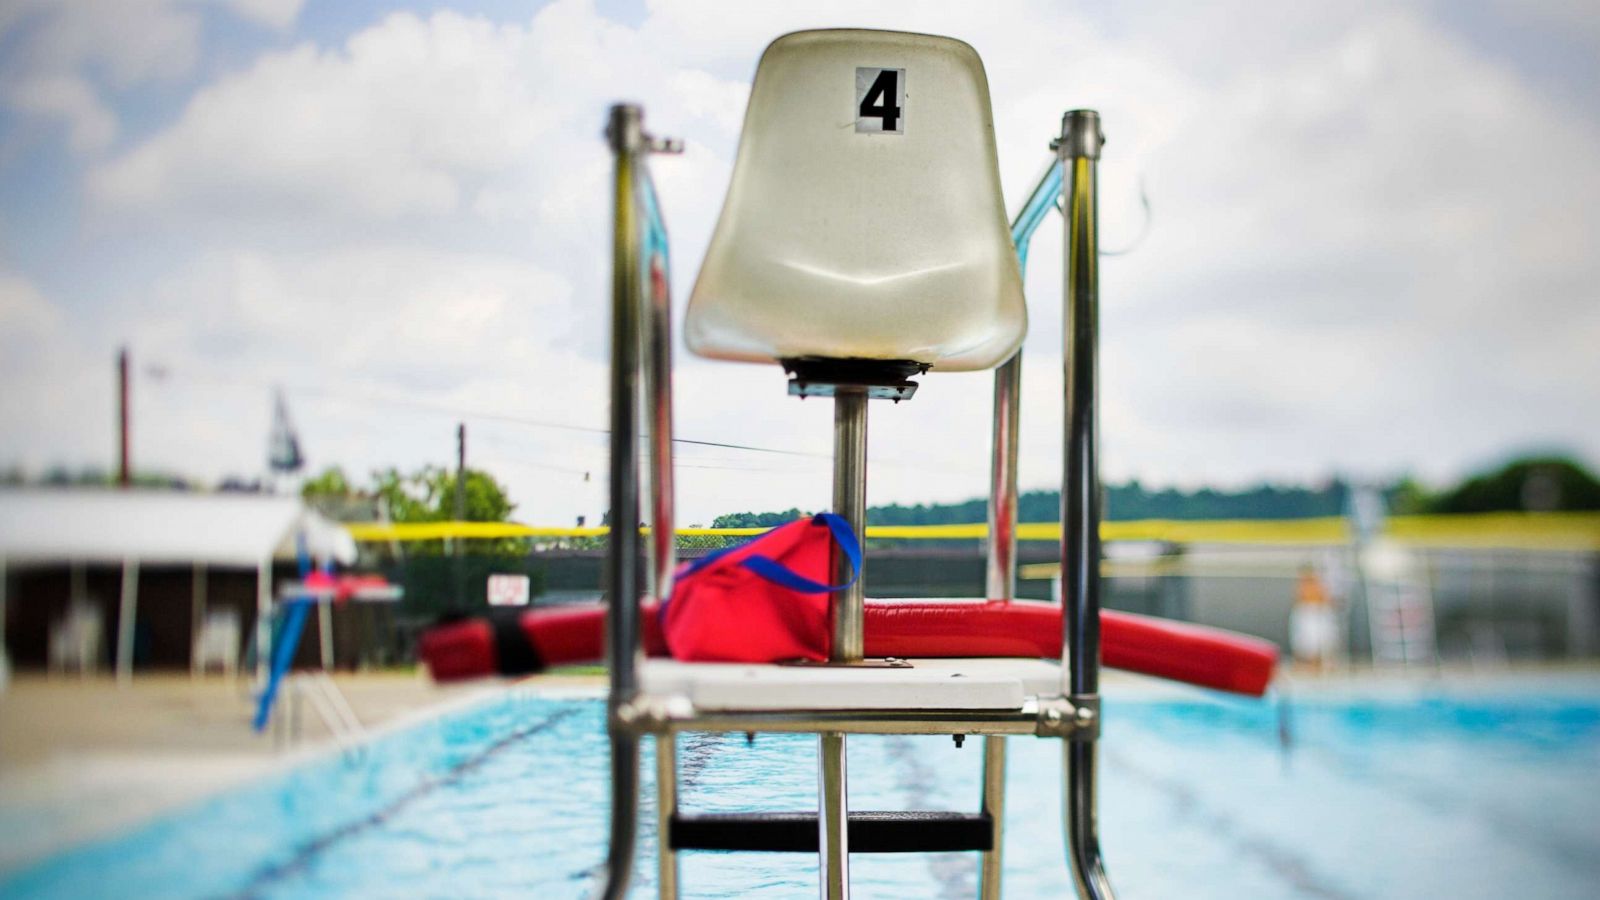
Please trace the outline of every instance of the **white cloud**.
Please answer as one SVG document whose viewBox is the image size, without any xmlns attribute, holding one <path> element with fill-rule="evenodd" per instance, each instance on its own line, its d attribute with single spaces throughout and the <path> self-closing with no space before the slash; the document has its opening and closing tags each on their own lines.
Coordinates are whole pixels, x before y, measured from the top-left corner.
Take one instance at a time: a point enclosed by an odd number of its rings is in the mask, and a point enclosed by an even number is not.
<svg viewBox="0 0 1600 900">
<path fill-rule="evenodd" d="M 1232 482 L 1265 474 L 1304 479 L 1340 467 L 1372 472 L 1414 467 L 1439 478 L 1525 443 L 1551 441 L 1595 453 L 1600 434 L 1569 411 L 1600 402 L 1600 365 L 1575 345 L 1600 341 L 1593 303 L 1600 266 L 1586 249 L 1600 230 L 1600 183 L 1592 175 L 1600 130 L 1567 114 L 1512 73 L 1485 61 L 1409 14 L 1370 16 L 1269 77 L 1243 72 L 1149 162 L 1156 207 L 1155 233 L 1136 255 L 1107 264 L 1107 378 L 1128 381 L 1133 414 L 1145 422 L 1138 443 L 1110 435 L 1113 456 L 1138 460 L 1133 469 L 1175 479 L 1191 473 Z"/>
<path fill-rule="evenodd" d="M 541 130 L 528 116 L 527 86 L 512 71 L 492 64 L 517 40 L 485 23 L 442 14 L 431 29 L 410 16 L 394 16 L 379 30 L 352 38 L 346 53 L 324 52 L 309 44 L 261 60 L 251 69 L 198 93 L 177 125 L 90 176 L 90 196 L 110 206 L 145 210 L 193 203 L 226 214 L 303 216 L 340 211 L 336 204 L 348 203 L 364 214 L 387 216 L 416 212 L 450 213 L 461 205 L 463 186 L 457 178 L 503 164 L 531 151 Z"/>
<path fill-rule="evenodd" d="M 70 3 L 53 3 L 48 0 L 17 0 L 9 26 L 31 28 L 23 55 L 25 66 L 34 71 L 73 72 L 90 69 L 121 88 L 151 79 L 170 78 L 187 73 L 197 60 L 200 21 L 191 4 L 164 0 L 76 0 Z"/>
<path fill-rule="evenodd" d="M 54 75 L 23 79 L 9 86 L 5 92 L 6 102 L 15 109 L 27 113 L 62 120 L 68 128 L 68 145 L 74 153 L 83 154 L 103 150 L 111 144 L 117 133 L 117 118 L 100 100 L 93 88 L 81 78 L 68 75 Z"/>
<path fill-rule="evenodd" d="M 1146 7 L 1095 20 L 1047 3 L 776 6 L 656 0 L 637 29 L 609 22 L 584 0 L 558 0 L 522 23 L 451 14 L 389 16 L 332 47 L 307 39 L 234 68 L 194 93 L 173 125 L 93 168 L 85 192 L 102 231 L 136 245 L 183 242 L 163 279 L 128 286 L 117 314 L 149 359 L 326 388 L 291 396 L 312 454 L 353 467 L 448 457 L 451 416 L 361 400 L 372 395 L 584 425 L 602 423 L 610 161 L 599 135 L 608 102 L 643 101 L 653 130 L 687 139 L 688 153 L 653 163 L 672 232 L 680 308 L 720 206 L 754 63 L 764 43 L 789 28 L 845 24 L 957 34 L 986 57 L 1009 200 L 1020 200 L 1065 107 L 1100 107 L 1110 138 L 1101 172 L 1105 246 L 1125 246 L 1143 225 L 1136 185 L 1147 184 L 1155 212 L 1150 235 L 1135 253 L 1103 264 L 1105 463 L 1110 477 L 1181 483 L 1320 478 L 1336 470 L 1449 475 L 1520 444 L 1557 442 L 1600 454 L 1600 426 L 1572 411 L 1600 405 L 1596 241 L 1600 228 L 1600 132 L 1522 77 L 1403 8 Z M 989 377 L 933 375 L 912 404 L 873 407 L 873 502 L 960 499 L 985 490 Z M 680 359 L 677 392 L 680 436 L 827 452 L 829 406 L 786 398 L 778 369 Z M 150 400 L 143 452 L 176 468 L 259 466 L 267 413 L 260 385 L 223 400 L 173 379 Z M 805 458 L 685 447 L 679 481 L 684 519 L 702 521 L 726 509 L 827 504 L 827 463 Z M 1023 483 L 1049 487 L 1060 474 L 1059 226 L 1051 221 L 1036 239 L 1028 284 L 1033 307 L 1023 425 Z M 556 469 L 600 467 L 602 447 L 594 438 L 482 421 L 484 459 L 504 469 L 529 517 L 553 522 L 600 507 L 596 485 Z"/>
<path fill-rule="evenodd" d="M 22 277 L 10 273 L 0 272 L 0 339 L 6 340 L 7 358 L 29 346 L 58 337 L 62 319 L 59 309 L 45 300 L 34 285 Z"/>
<path fill-rule="evenodd" d="M 129 312 L 140 329 L 141 342 L 153 352 L 177 354 L 217 366 L 285 370 L 285 365 L 397 385 L 417 384 L 444 391 L 481 373 L 521 374 L 525 367 L 569 343 L 574 308 L 566 280 L 518 260 L 484 254 L 412 246 L 355 244 L 320 253 L 273 254 L 244 252 L 207 256 L 191 264 L 184 275 L 157 287 L 154 300 Z"/>
<path fill-rule="evenodd" d="M 289 28 L 296 20 L 304 4 L 304 0 L 227 0 L 227 5 L 238 15 L 268 27 L 281 30 Z"/>
<path fill-rule="evenodd" d="M 110 353 L 96 358 L 71 326 L 58 301 L 43 294 L 31 281 L 11 271 L 0 269 L 0 410 L 0 434 L 5 450 L 0 469 L 20 465 L 36 471 L 64 461 L 84 462 L 87 448 L 102 448 L 110 454 L 111 425 Z M 95 416 L 89 410 L 103 410 L 105 415 Z"/>
<path fill-rule="evenodd" d="M 639 35 L 606 22 L 587 2 L 562 1 L 547 6 L 526 23 L 501 25 L 444 11 L 425 19 L 398 13 L 351 37 L 342 48 L 322 49 L 310 43 L 261 57 L 252 67 L 197 92 L 176 125 L 91 173 L 90 198 L 104 210 L 134 213 L 176 212 L 199 217 L 300 218 L 308 214 L 382 220 L 411 215 L 448 216 L 469 209 L 495 219 L 537 208 L 551 193 L 560 194 L 595 155 L 605 104 L 641 83 L 691 109 L 690 118 L 707 117 L 723 125 L 739 114 L 742 86 L 674 67 L 651 54 Z"/>
<path fill-rule="evenodd" d="M 79 156 L 108 149 L 118 130 L 116 117 L 97 85 L 108 86 L 113 94 L 151 82 L 170 82 L 192 73 L 199 58 L 202 33 L 201 8 L 213 0 L 75 0 L 59 3 L 48 0 L 14 0 L 0 9 L 0 36 L 16 40 L 19 50 L 0 65 L 0 75 L 9 83 L 2 100 L 15 110 L 66 124 L 70 149 Z M 225 7 L 244 19 L 281 31 L 293 23 L 304 0 L 225 0 Z"/>
</svg>

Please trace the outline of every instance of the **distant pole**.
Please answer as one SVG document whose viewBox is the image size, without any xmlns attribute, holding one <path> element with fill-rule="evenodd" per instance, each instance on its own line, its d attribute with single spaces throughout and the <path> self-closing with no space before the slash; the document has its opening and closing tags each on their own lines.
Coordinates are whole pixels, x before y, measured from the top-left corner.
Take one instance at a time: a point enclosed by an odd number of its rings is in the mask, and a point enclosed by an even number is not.
<svg viewBox="0 0 1600 900">
<path fill-rule="evenodd" d="M 131 483 L 130 442 L 130 406 L 129 355 L 127 347 L 123 346 L 119 349 L 117 365 L 119 433 L 119 454 L 118 485 L 123 488 L 128 488 Z"/>
<path fill-rule="evenodd" d="M 465 492 L 464 488 L 466 448 L 466 433 L 464 423 L 458 423 L 457 434 L 457 465 L 454 496 L 454 520 L 463 521 L 465 517 Z"/>
<path fill-rule="evenodd" d="M 465 506 L 465 481 L 466 433 L 464 423 L 458 423 L 457 432 L 457 465 L 454 486 L 454 508 L 453 517 L 456 522 L 464 521 L 466 513 Z M 457 539 L 452 542 L 456 605 L 458 609 L 465 606 L 466 586 L 462 558 L 462 550 L 463 540 Z"/>
</svg>

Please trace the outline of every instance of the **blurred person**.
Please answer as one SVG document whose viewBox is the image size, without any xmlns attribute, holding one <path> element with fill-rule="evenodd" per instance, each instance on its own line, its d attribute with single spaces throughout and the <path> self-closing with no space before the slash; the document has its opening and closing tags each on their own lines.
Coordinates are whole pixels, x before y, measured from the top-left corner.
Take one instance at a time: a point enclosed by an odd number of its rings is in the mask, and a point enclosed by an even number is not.
<svg viewBox="0 0 1600 900">
<path fill-rule="evenodd" d="M 1297 668 L 1320 674 L 1333 667 L 1339 647 L 1339 628 L 1333 601 L 1313 567 L 1308 564 L 1301 567 L 1290 617 L 1290 641 L 1292 654 Z"/>
</svg>

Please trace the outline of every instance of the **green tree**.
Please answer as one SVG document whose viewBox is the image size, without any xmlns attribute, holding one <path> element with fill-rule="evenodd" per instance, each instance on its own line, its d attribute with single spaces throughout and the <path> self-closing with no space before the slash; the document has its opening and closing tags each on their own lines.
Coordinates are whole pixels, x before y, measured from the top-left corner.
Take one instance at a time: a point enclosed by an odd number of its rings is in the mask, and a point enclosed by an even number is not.
<svg viewBox="0 0 1600 900">
<path fill-rule="evenodd" d="M 1570 458 L 1557 456 L 1523 458 L 1510 462 L 1496 470 L 1470 477 L 1454 488 L 1440 494 L 1430 505 L 1433 512 L 1448 513 L 1465 513 L 1499 511 L 1567 511 L 1600 510 L 1600 481 L 1582 465 Z"/>
<path fill-rule="evenodd" d="M 383 503 L 392 522 L 403 523 L 452 521 L 455 517 L 455 494 L 456 476 L 453 471 L 437 466 L 427 466 L 406 475 L 393 468 L 373 472 L 374 491 Z M 487 472 L 468 468 L 465 473 L 464 521 L 497 522 L 508 521 L 515 507 L 510 501 L 503 486 Z"/>
<path fill-rule="evenodd" d="M 391 522 L 404 524 L 454 521 L 456 473 L 440 466 L 427 466 L 404 475 L 393 467 L 373 472 L 373 493 L 377 496 Z M 516 506 L 508 498 L 505 488 L 488 472 L 469 468 L 465 472 L 464 491 L 464 522 L 508 522 Z M 491 539 L 468 539 L 468 552 L 475 554 L 500 555 L 520 555 L 528 552 L 531 542 L 523 538 L 495 538 Z M 444 552 L 444 541 L 419 541 L 408 544 L 407 551 L 414 555 L 436 555 Z"/>
<path fill-rule="evenodd" d="M 307 499 L 323 497 L 342 498 L 351 497 L 357 493 L 352 486 L 342 467 L 332 466 L 303 482 L 301 489 L 302 496 Z"/>
<path fill-rule="evenodd" d="M 743 513 L 735 513 L 718 516 L 713 522 L 711 528 L 770 528 L 813 515 L 808 512 L 803 512 L 796 507 L 783 512 Z"/>
<path fill-rule="evenodd" d="M 1423 485 L 1410 476 L 1405 476 L 1384 491 L 1389 513 L 1396 515 L 1409 515 L 1427 512 L 1435 501 L 1434 495 Z"/>
<path fill-rule="evenodd" d="M 406 542 L 404 559 L 400 561 L 397 578 L 405 586 L 407 611 L 430 614 L 447 611 L 476 610 L 484 606 L 486 578 L 492 573 L 521 573 L 530 576 L 532 594 L 537 597 L 545 588 L 544 564 L 529 556 L 533 541 L 526 538 L 494 538 L 486 539 L 458 539 L 463 558 L 458 561 L 446 553 L 447 541 L 440 540 Z M 439 466 L 427 466 L 405 474 L 392 467 L 372 473 L 372 490 L 391 522 L 404 524 L 454 521 L 456 472 Z M 464 520 L 474 522 L 508 522 L 515 508 L 505 489 L 489 472 L 468 468 L 464 480 Z"/>
</svg>

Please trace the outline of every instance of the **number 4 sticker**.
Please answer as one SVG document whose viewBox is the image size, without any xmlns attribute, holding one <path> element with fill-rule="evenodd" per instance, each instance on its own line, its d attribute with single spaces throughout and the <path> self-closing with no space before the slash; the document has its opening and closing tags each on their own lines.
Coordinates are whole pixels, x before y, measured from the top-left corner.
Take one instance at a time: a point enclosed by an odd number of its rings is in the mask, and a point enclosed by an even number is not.
<svg viewBox="0 0 1600 900">
<path fill-rule="evenodd" d="M 905 69 L 858 67 L 856 71 L 856 100 L 857 106 L 856 133 L 904 134 Z"/>
</svg>

